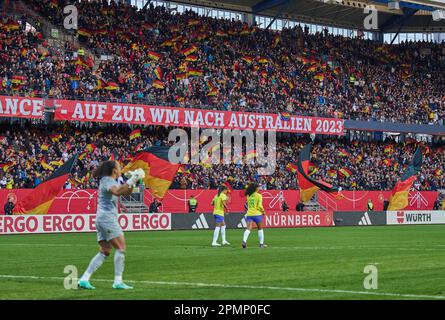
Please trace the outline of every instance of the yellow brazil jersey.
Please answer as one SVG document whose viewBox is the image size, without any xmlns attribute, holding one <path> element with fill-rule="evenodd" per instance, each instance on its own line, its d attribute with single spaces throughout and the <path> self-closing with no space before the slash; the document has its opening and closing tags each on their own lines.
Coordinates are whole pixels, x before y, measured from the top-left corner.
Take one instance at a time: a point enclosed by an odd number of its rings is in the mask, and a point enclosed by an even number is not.
<svg viewBox="0 0 445 320">
<path fill-rule="evenodd" d="M 255 191 L 252 195 L 248 196 L 247 197 L 248 210 L 247 211 L 247 216 L 255 216 L 262 215 L 264 211 L 264 210 L 262 202 L 262 195 L 256 192 Z"/>
<path fill-rule="evenodd" d="M 213 214 L 217 215 L 221 215 L 223 216 L 225 211 L 224 207 L 224 203 L 227 199 L 228 197 L 224 194 L 222 193 L 218 196 L 217 194 L 213 199 L 213 203 L 214 207 Z"/>
</svg>

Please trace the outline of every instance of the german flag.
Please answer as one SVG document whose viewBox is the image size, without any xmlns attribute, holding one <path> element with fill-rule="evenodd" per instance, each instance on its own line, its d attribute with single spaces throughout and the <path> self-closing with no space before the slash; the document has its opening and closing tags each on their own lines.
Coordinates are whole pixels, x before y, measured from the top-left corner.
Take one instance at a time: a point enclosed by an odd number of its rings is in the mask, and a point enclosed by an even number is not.
<svg viewBox="0 0 445 320">
<path fill-rule="evenodd" d="M 54 171 L 54 167 L 53 167 L 46 162 L 45 159 L 42 159 L 40 162 L 41 165 L 43 169 L 47 170 Z"/>
<path fill-rule="evenodd" d="M 104 87 L 104 89 L 108 90 L 112 91 L 110 90 L 115 90 L 119 89 L 119 85 L 117 83 L 113 82 L 112 83 L 111 81 L 107 83 L 106 87 Z"/>
<path fill-rule="evenodd" d="M 413 183 L 416 179 L 417 175 L 421 169 L 423 158 L 420 148 L 417 148 L 412 161 L 408 167 L 403 174 L 401 178 L 396 184 L 392 192 L 392 195 L 388 207 L 388 211 L 402 210 L 408 206 L 408 195 Z"/>
<path fill-rule="evenodd" d="M 188 55 L 185 60 L 187 61 L 194 62 L 198 60 L 198 57 L 195 55 Z"/>
<path fill-rule="evenodd" d="M 343 176 L 344 177 L 349 178 L 352 174 L 353 172 L 350 170 L 346 168 L 340 168 L 338 171 L 339 175 Z"/>
<path fill-rule="evenodd" d="M 316 65 L 312 65 L 308 67 L 307 70 L 309 72 L 315 72 L 317 69 Z"/>
<path fill-rule="evenodd" d="M 389 145 L 390 146 L 386 146 L 384 149 L 384 153 L 388 153 L 392 154 L 394 151 L 393 146 Z"/>
<path fill-rule="evenodd" d="M 259 63 L 264 64 L 265 64 L 269 62 L 267 58 L 263 57 L 260 57 L 258 60 Z"/>
<path fill-rule="evenodd" d="M 14 214 L 47 214 L 52 203 L 57 195 L 62 189 L 72 170 L 74 165 L 77 161 L 77 154 L 76 154 L 51 175 L 47 180 L 40 184 L 27 195 L 22 201 L 18 202 L 14 209 Z"/>
<path fill-rule="evenodd" d="M 59 161 L 55 161 L 55 160 L 50 162 L 50 165 L 53 165 L 59 167 L 64 164 L 63 160 L 61 158 Z"/>
<path fill-rule="evenodd" d="M 139 137 L 141 137 L 141 131 L 140 129 L 137 129 L 133 130 L 130 134 L 130 141 L 135 139 Z"/>
<path fill-rule="evenodd" d="M 286 165 L 286 169 L 291 172 L 293 173 L 297 173 L 297 166 L 293 164 L 290 163 Z"/>
<path fill-rule="evenodd" d="M 94 89 L 99 90 L 100 90 L 104 89 L 107 85 L 107 84 L 104 80 L 100 79 L 97 80 L 96 88 Z"/>
<path fill-rule="evenodd" d="M 79 28 L 77 32 L 78 34 L 79 35 L 87 37 L 90 37 L 91 36 L 91 32 L 88 30 L 84 28 Z"/>
<path fill-rule="evenodd" d="M 257 153 L 256 150 L 252 149 L 253 150 L 249 150 L 246 154 L 246 160 L 249 160 L 254 158 L 257 157 Z"/>
<path fill-rule="evenodd" d="M 41 150 L 46 151 L 48 151 L 49 147 L 49 145 L 45 143 L 44 143 L 40 146 Z"/>
<path fill-rule="evenodd" d="M 152 84 L 152 86 L 158 89 L 164 89 L 165 86 L 163 82 L 158 80 L 154 80 Z"/>
<path fill-rule="evenodd" d="M 190 26 L 198 25 L 200 22 L 200 20 L 198 19 L 190 19 L 189 21 L 188 19 L 187 25 Z"/>
<path fill-rule="evenodd" d="M 251 32 L 248 26 L 249 25 L 244 25 L 242 29 L 239 34 L 242 35 L 249 35 Z"/>
<path fill-rule="evenodd" d="M 97 149 L 96 145 L 92 143 L 88 144 L 87 143 L 86 149 L 90 152 L 94 152 L 95 149 Z"/>
<path fill-rule="evenodd" d="M 227 37 L 228 35 L 226 32 L 218 30 L 216 33 L 216 36 L 221 37 Z"/>
<path fill-rule="evenodd" d="M 344 157 L 348 157 L 351 155 L 344 149 L 340 149 L 338 155 Z"/>
<path fill-rule="evenodd" d="M 281 40 L 280 35 L 278 34 L 276 34 L 273 39 L 272 47 L 274 48 L 278 45 Z"/>
<path fill-rule="evenodd" d="M 14 166 L 15 164 L 15 162 L 14 162 L 8 161 L 10 162 L 2 163 L 0 165 L 0 169 L 3 169 L 4 172 L 8 172 L 9 168 Z"/>
<path fill-rule="evenodd" d="M 201 76 L 203 75 L 203 71 L 198 69 L 190 68 L 188 68 L 187 73 L 190 77 L 190 75 L 193 76 Z"/>
<path fill-rule="evenodd" d="M 165 146 L 153 146 L 137 154 L 133 161 L 126 166 L 123 170 L 123 173 L 141 168 L 145 171 L 145 175 L 144 182 L 145 186 L 149 188 L 155 197 L 162 199 L 168 190 L 180 166 L 180 164 L 171 163 L 168 159 L 169 147 Z"/>
<path fill-rule="evenodd" d="M 333 178 L 337 176 L 337 170 L 333 169 L 329 170 L 328 171 L 328 175 Z"/>
<path fill-rule="evenodd" d="M 280 115 L 280 119 L 283 121 L 289 121 L 290 119 L 290 114 L 286 112 L 281 112 Z"/>
<path fill-rule="evenodd" d="M 173 42 L 170 40 L 165 40 L 165 41 L 161 43 L 160 47 L 164 47 L 173 46 Z"/>
<path fill-rule="evenodd" d="M 383 162 L 386 167 L 390 167 L 392 164 L 392 160 L 390 159 L 384 159 Z"/>
<path fill-rule="evenodd" d="M 175 75 L 175 77 L 177 81 L 187 78 L 187 74 L 185 73 L 179 73 Z"/>
<path fill-rule="evenodd" d="M 241 59 L 246 62 L 248 63 L 252 63 L 253 62 L 253 58 L 249 56 L 245 55 L 241 58 Z"/>
<path fill-rule="evenodd" d="M 314 79 L 322 81 L 324 80 L 324 76 L 325 77 L 323 72 L 320 72 L 314 75 Z"/>
<path fill-rule="evenodd" d="M 187 56 L 197 51 L 198 49 L 199 48 L 195 45 L 193 45 L 180 51 L 183 55 Z"/>
<path fill-rule="evenodd" d="M 58 6 L 58 0 L 51 0 L 50 3 L 50 7 L 55 8 L 59 7 Z"/>
<path fill-rule="evenodd" d="M 53 134 L 49 136 L 52 142 L 58 142 L 62 137 L 62 135 L 60 134 Z"/>
<path fill-rule="evenodd" d="M 321 180 L 314 180 L 308 175 L 310 163 L 310 154 L 312 146 L 312 143 L 308 143 L 300 152 L 297 164 L 297 175 L 300 188 L 300 198 L 302 202 L 306 202 L 310 200 L 315 193 L 320 189 L 329 193 L 337 192 L 339 190 L 332 185 Z"/>
<path fill-rule="evenodd" d="M 148 54 L 148 56 L 150 59 L 158 61 L 161 57 L 161 54 L 158 53 L 153 51 L 149 51 Z"/>
</svg>

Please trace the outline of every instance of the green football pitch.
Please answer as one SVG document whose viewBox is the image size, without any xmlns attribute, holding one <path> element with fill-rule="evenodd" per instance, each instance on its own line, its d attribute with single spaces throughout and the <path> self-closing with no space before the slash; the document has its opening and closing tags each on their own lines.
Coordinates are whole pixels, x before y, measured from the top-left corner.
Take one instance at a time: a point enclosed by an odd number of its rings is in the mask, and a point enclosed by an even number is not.
<svg viewBox="0 0 445 320">
<path fill-rule="evenodd" d="M 123 280 L 135 286 L 134 290 L 122 291 L 111 289 L 113 277 L 113 257 L 109 258 L 93 277 L 91 283 L 97 287 L 95 291 L 64 289 L 65 267 L 70 265 L 78 268 L 80 276 L 97 250 L 94 234 L 68 234 L 0 236 L 0 299 L 244 299 L 445 299 L 445 226 L 353 227 L 286 229 L 267 229 L 264 234 L 269 247 L 264 249 L 257 248 L 257 231 L 252 232 L 247 250 L 240 247 L 243 230 L 227 230 L 228 239 L 233 245 L 225 247 L 211 248 L 210 243 L 213 231 L 133 232 L 126 233 L 127 245 L 126 267 Z M 378 289 L 364 288 L 371 275 Z M 363 272 L 368 265 L 375 265 L 371 274 Z"/>
</svg>

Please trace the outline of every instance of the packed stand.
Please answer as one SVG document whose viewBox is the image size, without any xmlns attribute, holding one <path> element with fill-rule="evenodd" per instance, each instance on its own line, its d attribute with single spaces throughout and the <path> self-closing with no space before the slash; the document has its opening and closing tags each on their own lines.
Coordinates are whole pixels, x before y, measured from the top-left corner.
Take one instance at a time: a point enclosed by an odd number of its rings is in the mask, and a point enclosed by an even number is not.
<svg viewBox="0 0 445 320">
<path fill-rule="evenodd" d="M 130 133 L 135 131 L 126 126 L 118 125 L 99 126 L 90 124 L 86 125 L 60 124 L 45 125 L 37 121 L 32 122 L 23 120 L 19 123 L 9 124 L 2 122 L 0 129 L 0 188 L 33 188 L 43 181 L 74 154 L 79 153 L 79 159 L 67 184 L 66 188 L 97 188 L 97 181 L 91 177 L 91 173 L 100 162 L 111 159 L 118 160 L 123 166 L 131 161 L 136 152 L 154 145 L 168 145 L 168 130 L 162 127 L 147 127 L 141 130 L 141 136 L 130 140 Z M 445 189 L 444 169 L 445 163 L 444 145 L 430 145 L 410 139 L 398 144 L 390 140 L 383 142 L 348 141 L 346 137 L 324 140 L 316 140 L 312 152 L 312 163 L 310 167 L 310 174 L 341 187 L 345 190 L 391 190 L 411 159 L 416 146 L 421 146 L 424 156 L 422 170 L 417 181 L 414 185 L 418 190 L 430 190 Z M 277 138 L 277 165 L 273 175 L 258 175 L 258 161 L 251 165 L 244 164 L 247 158 L 243 158 L 243 162 L 211 165 L 202 158 L 200 164 L 186 165 L 181 167 L 172 185 L 173 189 L 214 189 L 226 181 L 235 189 L 243 189 L 249 180 L 258 182 L 262 189 L 298 189 L 298 182 L 295 173 L 289 168 L 289 164 L 295 164 L 300 150 L 309 138 L 279 134 Z M 244 149 L 245 157 L 250 151 Z M 200 147 L 207 145 L 205 140 Z M 220 148 L 220 155 L 224 151 Z"/>
</svg>

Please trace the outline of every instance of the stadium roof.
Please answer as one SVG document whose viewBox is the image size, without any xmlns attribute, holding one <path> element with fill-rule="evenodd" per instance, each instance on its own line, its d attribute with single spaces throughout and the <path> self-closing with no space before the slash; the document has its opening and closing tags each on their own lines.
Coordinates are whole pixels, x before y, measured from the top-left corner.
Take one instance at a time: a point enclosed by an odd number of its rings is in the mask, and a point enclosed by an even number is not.
<svg viewBox="0 0 445 320">
<path fill-rule="evenodd" d="M 363 29 L 364 20 L 367 15 L 364 11 L 365 7 L 373 4 L 378 11 L 378 26 L 380 31 L 387 32 L 396 32 L 400 30 L 402 32 L 445 32 L 445 20 L 437 21 L 433 21 L 432 12 L 441 9 L 445 10 L 445 0 L 424 0 L 402 1 L 398 2 L 400 8 L 392 10 L 388 8 L 388 0 L 362 0 L 358 1 L 352 0 L 242 0 L 222 0 L 218 1 L 194 0 L 180 0 L 174 2 L 179 2 L 205 6 L 221 8 L 274 17 L 278 16 L 285 19 L 290 19 L 309 23 L 329 25 L 340 27 L 359 29 Z M 368 31 L 377 31 L 375 30 L 365 30 Z"/>
</svg>

